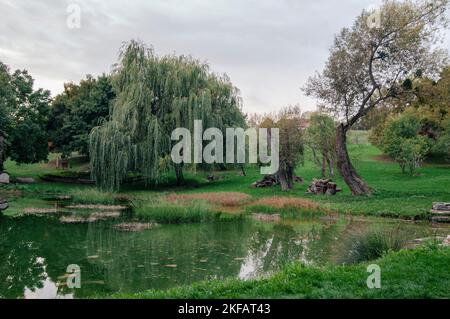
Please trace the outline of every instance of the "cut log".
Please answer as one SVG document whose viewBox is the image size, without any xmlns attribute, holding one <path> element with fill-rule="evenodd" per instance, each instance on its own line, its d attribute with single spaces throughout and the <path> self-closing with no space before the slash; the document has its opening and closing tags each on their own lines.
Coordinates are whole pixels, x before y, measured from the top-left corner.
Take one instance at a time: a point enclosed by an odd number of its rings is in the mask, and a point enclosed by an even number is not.
<svg viewBox="0 0 450 319">
<path fill-rule="evenodd" d="M 450 203 L 433 203 L 433 210 L 438 211 L 446 211 L 450 212 Z"/>
<path fill-rule="evenodd" d="M 432 210 L 429 212 L 433 215 L 442 216 L 450 216 L 450 211 L 444 211 L 436 210 Z"/>
<path fill-rule="evenodd" d="M 432 216 L 431 215 L 431 220 L 432 222 L 441 223 L 450 223 L 450 203 L 433 203 L 433 208 L 430 212 Z"/>
<path fill-rule="evenodd" d="M 437 223 L 450 223 L 450 216 L 435 216 L 431 218 L 431 221 Z"/>
</svg>

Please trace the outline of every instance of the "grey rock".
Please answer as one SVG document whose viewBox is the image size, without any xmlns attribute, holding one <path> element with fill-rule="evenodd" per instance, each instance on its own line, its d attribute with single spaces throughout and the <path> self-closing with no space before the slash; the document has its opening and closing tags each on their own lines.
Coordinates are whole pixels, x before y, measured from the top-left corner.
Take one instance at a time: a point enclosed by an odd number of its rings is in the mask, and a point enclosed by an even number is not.
<svg viewBox="0 0 450 319">
<path fill-rule="evenodd" d="M 10 178 L 9 174 L 8 174 L 5 172 L 1 173 L 0 174 L 0 184 L 9 184 L 10 182 Z"/>
<path fill-rule="evenodd" d="M 4 201 L 0 201 L 0 211 L 1 211 L 5 210 L 9 207 L 8 202 Z"/>
</svg>

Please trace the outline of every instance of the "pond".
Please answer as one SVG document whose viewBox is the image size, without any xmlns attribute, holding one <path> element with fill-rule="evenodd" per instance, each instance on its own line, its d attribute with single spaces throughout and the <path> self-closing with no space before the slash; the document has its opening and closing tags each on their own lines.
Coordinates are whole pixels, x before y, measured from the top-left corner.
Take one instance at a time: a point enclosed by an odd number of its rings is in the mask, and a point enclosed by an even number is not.
<svg viewBox="0 0 450 319">
<path fill-rule="evenodd" d="M 342 243 L 352 232 L 382 223 L 390 227 L 398 227 L 407 231 L 411 239 L 441 233 L 448 234 L 448 229 L 434 229 L 427 223 L 413 223 L 402 221 L 326 217 L 314 219 L 284 220 L 278 223 L 270 223 L 247 219 L 209 223 L 173 225 L 164 225 L 140 232 L 119 232 L 112 227 L 119 220 L 99 221 L 83 224 L 61 224 L 57 216 L 26 216 L 13 218 L 5 216 L 0 218 L 0 298 L 79 298 L 104 295 L 116 292 L 137 292 L 149 289 L 165 289 L 204 280 L 233 277 L 245 280 L 269 275 L 278 270 L 285 264 L 296 261 L 312 264 L 334 263 L 340 255 Z M 77 264 L 81 270 L 81 289 L 71 289 L 67 288 L 67 266 Z"/>
</svg>

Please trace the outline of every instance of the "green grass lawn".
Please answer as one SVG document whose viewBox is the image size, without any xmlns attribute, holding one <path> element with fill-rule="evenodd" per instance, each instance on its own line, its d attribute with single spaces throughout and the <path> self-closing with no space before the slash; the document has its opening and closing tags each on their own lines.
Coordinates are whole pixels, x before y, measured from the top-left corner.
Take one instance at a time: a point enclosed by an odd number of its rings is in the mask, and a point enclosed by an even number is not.
<svg viewBox="0 0 450 319">
<path fill-rule="evenodd" d="M 111 297 L 118 298 L 166 298 L 193 299 L 211 298 L 215 299 L 230 298 L 369 298 L 450 298 L 450 277 L 448 273 L 448 266 L 450 262 L 450 248 L 423 247 L 415 250 L 404 250 L 397 253 L 391 253 L 378 260 L 367 263 L 350 266 L 335 266 L 313 267 L 305 266 L 297 263 L 287 266 L 280 272 L 269 278 L 250 281 L 243 281 L 235 279 L 207 281 L 163 291 L 152 290 L 134 294 L 116 294 Z M 366 284 L 369 274 L 366 267 L 370 264 L 376 264 L 380 266 L 381 272 L 381 289 L 369 289 Z"/>
</svg>

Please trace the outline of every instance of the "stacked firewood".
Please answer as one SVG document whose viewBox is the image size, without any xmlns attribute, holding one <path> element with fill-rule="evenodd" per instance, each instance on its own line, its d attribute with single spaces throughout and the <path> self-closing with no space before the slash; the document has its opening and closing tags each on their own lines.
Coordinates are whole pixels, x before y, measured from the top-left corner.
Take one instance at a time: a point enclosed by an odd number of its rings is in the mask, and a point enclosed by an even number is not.
<svg viewBox="0 0 450 319">
<path fill-rule="evenodd" d="M 432 214 L 431 220 L 434 222 L 450 223 L 450 203 L 433 203 L 433 208 L 430 213 Z"/>
<path fill-rule="evenodd" d="M 280 184 L 280 183 L 279 179 L 277 175 L 266 175 L 260 180 L 253 183 L 252 183 L 251 187 L 254 188 L 260 188 L 276 186 Z M 296 183 L 303 183 L 303 179 L 301 177 L 295 176 L 294 175 L 293 181 Z"/>
<path fill-rule="evenodd" d="M 307 193 L 315 194 L 320 195 L 337 195 L 335 194 L 341 191 L 343 191 L 339 188 L 337 188 L 337 184 L 333 183 L 331 179 L 313 179 L 307 190 Z"/>
</svg>

